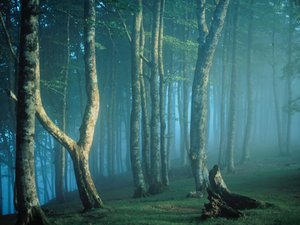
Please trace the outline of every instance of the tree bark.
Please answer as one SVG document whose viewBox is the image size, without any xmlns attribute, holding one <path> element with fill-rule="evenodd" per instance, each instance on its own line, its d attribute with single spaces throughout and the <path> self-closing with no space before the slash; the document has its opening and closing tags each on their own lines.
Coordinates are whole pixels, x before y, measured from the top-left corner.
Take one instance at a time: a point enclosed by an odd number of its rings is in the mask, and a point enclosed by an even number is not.
<svg viewBox="0 0 300 225">
<path fill-rule="evenodd" d="M 151 178 L 149 190 L 149 194 L 156 194 L 162 191 L 162 187 L 160 173 L 161 160 L 160 159 L 159 136 L 159 84 L 158 86 L 159 72 L 158 58 L 159 52 L 159 32 L 161 4 L 161 0 L 153 0 L 153 17 L 152 30 L 151 63 L 151 78 L 150 82 L 151 102 Z"/>
<path fill-rule="evenodd" d="M 140 58 L 140 85 L 141 89 L 142 121 L 142 154 L 143 158 L 142 162 L 144 174 L 146 182 L 148 182 L 149 184 L 151 174 L 150 163 L 151 165 L 150 158 L 150 128 L 149 123 L 148 106 L 147 95 L 144 76 L 143 75 L 143 60 L 144 59 Z M 143 22 L 141 25 L 140 46 L 140 52 L 143 56 L 144 53 L 145 37 L 143 26 Z"/>
<path fill-rule="evenodd" d="M 17 131 L 16 135 L 17 139 L 16 150 L 16 183 L 17 193 L 16 193 L 18 216 L 17 223 L 18 225 L 33 224 L 49 224 L 43 212 L 40 207 L 37 195 L 35 182 L 34 159 L 34 145 L 35 123 L 35 86 L 39 63 L 38 25 L 39 4 L 39 0 L 25 0 L 21 2 L 21 24 L 19 66 L 18 96 L 17 111 Z"/>
<path fill-rule="evenodd" d="M 146 190 L 143 171 L 142 170 L 142 166 L 140 158 L 140 132 L 141 100 L 140 69 L 140 36 L 142 20 L 142 0 L 136 0 L 137 7 L 134 18 L 134 23 L 133 27 L 131 47 L 132 61 L 132 108 L 130 120 L 130 145 L 131 165 L 135 189 L 133 197 L 144 197 L 146 194 Z"/>
<path fill-rule="evenodd" d="M 190 156 L 191 164 L 193 175 L 195 180 L 196 192 L 202 193 L 206 187 L 206 175 L 207 170 L 206 167 L 207 129 L 208 85 L 210 70 L 218 42 L 223 26 L 227 11 L 229 0 L 220 0 L 217 5 L 213 16 L 213 20 L 210 27 L 209 34 L 205 19 L 206 0 L 197 0 L 197 11 L 199 35 L 199 41 L 198 54 L 195 72 L 192 89 L 191 118 L 190 139 L 191 137 Z"/>
</svg>

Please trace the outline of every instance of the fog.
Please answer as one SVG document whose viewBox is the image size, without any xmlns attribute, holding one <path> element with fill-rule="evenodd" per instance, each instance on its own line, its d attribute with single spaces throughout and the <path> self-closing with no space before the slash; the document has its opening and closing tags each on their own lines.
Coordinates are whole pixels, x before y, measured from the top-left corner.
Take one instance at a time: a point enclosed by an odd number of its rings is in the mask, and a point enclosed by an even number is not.
<svg viewBox="0 0 300 225">
<path fill-rule="evenodd" d="M 268 155 L 282 157 L 299 155 L 300 147 L 300 28 L 300 8 L 292 1 L 245 1 L 241 0 L 238 7 L 234 6 L 235 1 L 231 1 L 209 74 L 208 93 L 207 137 L 206 156 L 208 170 L 216 163 L 226 172 L 231 137 L 233 139 L 233 155 L 236 172 L 244 161 L 252 161 Z M 132 106 L 132 65 L 131 46 L 127 36 L 132 34 L 133 26 L 133 16 L 136 8 L 131 1 L 96 1 L 96 33 L 95 37 L 97 78 L 100 97 L 100 108 L 89 159 L 89 166 L 95 185 L 100 187 L 123 177 L 132 180 L 132 168 L 130 152 L 130 118 Z M 84 53 L 83 7 L 80 1 L 42 1 L 39 25 L 41 95 L 45 110 L 56 125 L 62 129 L 65 119 L 65 133 L 75 140 L 80 138 L 80 129 L 88 101 L 86 93 Z M 191 110 L 192 88 L 197 58 L 198 36 L 195 1 L 167 0 L 165 4 L 163 48 L 164 80 L 164 99 L 166 133 L 164 134 L 168 159 L 168 171 L 180 168 L 190 169 L 190 136 L 191 114 L 201 113 Z M 10 48 L 19 53 L 20 1 L 16 0 L 0 2 L 0 9 L 3 22 L 0 32 L 0 170 L 1 181 L 0 185 L 2 214 L 14 213 L 13 190 L 15 177 L 16 143 L 16 104 L 10 97 L 8 93 L 16 90 L 17 77 L 16 64 Z M 36 120 L 35 143 L 35 175 L 38 197 L 42 205 L 56 198 L 56 181 L 57 165 L 62 156 L 56 152 L 62 151 L 60 143 Z M 151 5 L 150 1 L 143 6 L 143 25 L 145 33 L 145 48 L 142 56 L 151 61 L 151 38 L 152 20 Z M 76 191 L 77 187 L 72 160 L 68 152 L 65 156 L 64 187 L 65 193 Z M 149 120 L 149 127 L 153 126 L 151 119 L 151 67 L 144 60 L 143 67 L 143 75 Z M 143 165 L 143 128 L 139 124 L 139 155 Z M 208 26 L 213 15 L 214 1 L 207 1 Z M 248 158 L 242 158 L 246 148 L 249 152 Z M 138 121 L 143 121 L 141 111 Z M 234 70 L 236 75 L 235 82 L 233 76 Z M 63 117 L 64 103 L 66 112 Z M 8 40 L 4 25 L 9 35 Z"/>
</svg>

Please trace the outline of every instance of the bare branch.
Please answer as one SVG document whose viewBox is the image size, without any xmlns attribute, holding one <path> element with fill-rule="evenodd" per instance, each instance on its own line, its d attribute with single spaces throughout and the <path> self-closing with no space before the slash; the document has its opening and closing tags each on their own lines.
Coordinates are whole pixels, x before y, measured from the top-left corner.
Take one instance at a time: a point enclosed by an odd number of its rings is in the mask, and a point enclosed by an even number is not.
<svg viewBox="0 0 300 225">
<path fill-rule="evenodd" d="M 130 43 L 132 42 L 132 39 L 126 24 L 124 19 L 119 10 L 117 9 L 116 11 L 122 23 L 124 29 L 126 33 L 127 38 Z"/>
<path fill-rule="evenodd" d="M 8 43 L 11 54 L 12 55 L 14 60 L 18 62 L 18 58 L 16 53 L 14 49 L 13 50 L 13 46 L 12 43 L 11 38 L 5 24 L 2 13 L 1 11 L 0 14 L 1 25 L 3 29 L 6 39 L 7 43 Z"/>
</svg>

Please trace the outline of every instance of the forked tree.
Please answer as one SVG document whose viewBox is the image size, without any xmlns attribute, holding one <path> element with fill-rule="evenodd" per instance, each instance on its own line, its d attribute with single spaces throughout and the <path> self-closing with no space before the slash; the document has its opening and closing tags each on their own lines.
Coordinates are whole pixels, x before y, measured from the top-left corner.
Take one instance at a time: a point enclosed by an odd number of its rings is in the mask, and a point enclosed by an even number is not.
<svg viewBox="0 0 300 225">
<path fill-rule="evenodd" d="M 207 136 L 208 103 L 208 87 L 209 75 L 213 60 L 215 51 L 220 37 L 226 15 L 229 2 L 229 0 L 222 0 L 218 1 L 213 14 L 213 20 L 211 21 L 210 28 L 208 28 L 206 20 L 206 0 L 197 0 L 197 13 L 199 37 L 198 53 L 194 77 L 192 89 L 191 116 L 191 121 L 190 136 L 191 140 L 190 153 L 190 157 L 192 170 L 195 181 L 197 195 L 201 196 L 206 187 L 206 179 L 207 175 L 206 160 Z"/>
<path fill-rule="evenodd" d="M 70 154 L 74 168 L 75 176 L 80 198 L 85 210 L 93 208 L 99 208 L 103 207 L 102 201 L 97 191 L 90 173 L 89 164 L 89 155 L 93 139 L 95 126 L 98 116 L 100 101 L 97 78 L 95 50 L 95 19 L 96 15 L 95 10 L 95 0 L 85 0 L 84 3 L 84 52 L 85 68 L 86 86 L 87 102 L 80 129 L 80 136 L 77 142 L 69 136 L 57 126 L 54 123 L 48 116 L 43 107 L 40 92 L 40 77 L 38 72 L 36 96 L 37 102 L 37 115 L 44 128 L 67 149 Z"/>
</svg>

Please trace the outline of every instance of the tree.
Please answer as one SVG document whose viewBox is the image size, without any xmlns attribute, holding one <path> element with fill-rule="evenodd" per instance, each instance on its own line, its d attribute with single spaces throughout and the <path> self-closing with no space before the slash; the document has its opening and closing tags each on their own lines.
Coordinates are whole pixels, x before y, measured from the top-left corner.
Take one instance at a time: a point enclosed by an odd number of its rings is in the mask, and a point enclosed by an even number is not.
<svg viewBox="0 0 300 225">
<path fill-rule="evenodd" d="M 132 36 L 131 47 L 131 52 L 132 62 L 131 60 L 132 68 L 132 109 L 130 119 L 130 145 L 131 161 L 131 165 L 134 183 L 135 188 L 134 197 L 141 197 L 146 194 L 146 190 L 144 178 L 140 157 L 140 131 L 141 123 L 140 125 L 141 105 L 141 99 L 140 64 L 141 63 L 140 56 L 140 40 L 141 36 L 142 16 L 142 0 L 136 0 L 137 8 L 134 15 L 134 20 Z"/>
<path fill-rule="evenodd" d="M 160 107 L 160 142 L 161 164 L 161 171 L 162 185 L 166 187 L 169 186 L 168 167 L 168 157 L 166 143 L 166 131 L 165 110 L 165 77 L 164 73 L 163 52 L 163 42 L 164 24 L 163 17 L 165 4 L 165 0 L 161 0 L 161 9 L 160 13 L 159 30 L 159 42 L 158 49 L 159 71 L 160 81 L 159 85 Z"/>
<path fill-rule="evenodd" d="M 250 159 L 249 142 L 252 128 L 253 112 L 253 97 L 252 72 L 251 68 L 252 56 L 252 45 L 253 25 L 253 13 L 254 15 L 253 4 L 254 0 L 250 0 L 250 4 L 249 5 L 250 9 L 248 27 L 248 31 L 247 52 L 247 63 L 246 67 L 247 85 L 247 104 L 248 108 L 247 113 L 247 117 L 245 134 L 243 146 L 242 162 L 248 161 Z"/>
<path fill-rule="evenodd" d="M 237 71 L 236 58 L 237 34 L 238 16 L 239 4 L 239 0 L 235 0 L 233 10 L 233 24 L 232 31 L 233 35 L 232 40 L 233 43 L 232 48 L 232 56 L 231 60 L 232 64 L 231 76 L 230 91 L 230 97 L 229 101 L 230 101 L 229 105 L 228 132 L 227 155 L 227 170 L 230 172 L 234 172 L 235 168 L 234 161 L 235 137 L 236 133 L 236 95 Z"/>
<path fill-rule="evenodd" d="M 39 71 L 39 53 L 38 28 L 39 0 L 23 0 L 21 3 L 21 24 L 20 43 L 18 92 L 17 115 L 17 131 L 16 135 L 17 139 L 16 150 L 16 187 L 17 191 L 16 195 L 18 215 L 17 225 L 36 224 L 49 224 L 39 204 L 36 190 L 34 164 L 34 146 L 35 124 L 35 98 L 36 78 Z"/>
<path fill-rule="evenodd" d="M 197 0 L 197 14 L 199 38 L 198 53 L 194 77 L 192 89 L 191 114 L 191 119 L 190 136 L 191 140 L 190 153 L 190 157 L 192 170 L 195 181 L 196 191 L 201 196 L 207 184 L 206 178 L 207 176 L 207 169 L 205 163 L 206 159 L 207 137 L 208 92 L 208 85 L 210 69 L 211 68 L 215 52 L 223 26 L 227 11 L 229 0 L 219 0 L 214 11 L 213 18 L 209 30 L 206 21 L 206 0 Z"/>
<path fill-rule="evenodd" d="M 96 15 L 95 10 L 95 0 L 85 0 L 84 5 L 84 16 L 85 20 L 84 31 L 85 67 L 86 86 L 87 102 L 80 129 L 80 136 L 78 142 L 69 137 L 65 132 L 58 128 L 48 116 L 43 107 L 40 92 L 40 76 L 37 77 L 37 89 L 36 93 L 37 105 L 37 115 L 44 128 L 48 131 L 67 149 L 71 156 L 80 198 L 85 210 L 88 210 L 92 208 L 99 208 L 103 207 L 103 203 L 97 191 L 89 170 L 89 154 L 91 149 L 96 121 L 98 116 L 100 99 L 98 89 L 95 52 L 95 19 Z"/>
<path fill-rule="evenodd" d="M 158 60 L 159 52 L 159 29 L 160 25 L 161 5 L 161 0 L 153 0 L 153 15 L 152 32 L 151 55 L 151 78 L 150 82 L 151 104 L 151 178 L 149 190 L 149 193 L 154 194 L 161 192 L 161 188 L 160 166 L 161 166 L 159 142 L 159 86 L 158 82 L 159 74 L 159 63 L 158 65 L 159 59 Z"/>
</svg>

